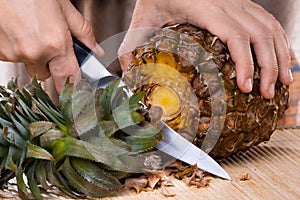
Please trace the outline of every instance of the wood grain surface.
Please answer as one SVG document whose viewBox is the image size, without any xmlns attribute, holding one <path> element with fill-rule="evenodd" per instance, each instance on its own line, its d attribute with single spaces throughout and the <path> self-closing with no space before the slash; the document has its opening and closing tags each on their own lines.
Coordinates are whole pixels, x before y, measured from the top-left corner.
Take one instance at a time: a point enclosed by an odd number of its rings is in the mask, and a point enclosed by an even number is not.
<svg viewBox="0 0 300 200">
<path fill-rule="evenodd" d="M 248 200 L 264 200 L 266 199 L 279 200 L 283 199 L 296 200 L 300 199 L 300 129 L 285 129 L 283 130 L 277 130 L 272 136 L 270 141 L 259 145 L 244 153 L 240 153 L 225 160 L 221 160 L 221 164 L 233 179 L 232 181 L 223 180 L 216 177 L 212 177 L 209 186 L 202 188 L 188 187 L 184 182 L 171 178 L 175 186 L 167 189 L 176 196 L 167 198 L 162 193 L 161 189 L 157 189 L 151 192 L 142 192 L 138 194 L 131 190 L 125 190 L 109 198 L 105 198 L 105 200 L 137 200 L 178 199 L 188 199 L 223 200 Z M 15 184 L 11 183 L 8 189 L 0 192 L 0 199 L 18 199 Z M 68 199 L 59 192 L 55 190 L 43 195 L 46 199 Z M 247 173 L 249 180 L 241 180 Z"/>
</svg>

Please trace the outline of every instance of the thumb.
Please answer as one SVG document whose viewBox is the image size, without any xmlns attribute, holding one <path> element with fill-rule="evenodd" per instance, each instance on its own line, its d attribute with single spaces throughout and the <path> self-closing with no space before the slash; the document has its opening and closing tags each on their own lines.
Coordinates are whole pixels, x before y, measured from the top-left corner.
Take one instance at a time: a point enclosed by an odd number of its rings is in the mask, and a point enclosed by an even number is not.
<svg viewBox="0 0 300 200">
<path fill-rule="evenodd" d="M 85 19 L 79 11 L 72 5 L 70 1 L 60 1 L 62 5 L 61 5 L 68 25 L 71 33 L 72 35 L 73 36 L 84 44 L 99 56 L 104 56 L 104 50 L 97 44 L 93 30 L 91 25 L 89 21 Z"/>
</svg>

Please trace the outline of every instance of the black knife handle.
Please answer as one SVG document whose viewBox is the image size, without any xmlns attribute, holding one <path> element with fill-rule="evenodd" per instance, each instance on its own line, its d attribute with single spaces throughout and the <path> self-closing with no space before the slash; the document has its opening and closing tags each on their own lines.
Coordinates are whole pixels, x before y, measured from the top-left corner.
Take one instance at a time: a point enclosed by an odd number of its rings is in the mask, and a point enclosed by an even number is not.
<svg viewBox="0 0 300 200">
<path fill-rule="evenodd" d="M 90 56 L 92 55 L 92 50 L 91 50 L 79 41 L 75 39 L 73 39 L 73 44 L 74 50 L 79 66 L 81 67 L 89 57 Z"/>
<path fill-rule="evenodd" d="M 81 69 L 82 74 L 82 78 L 88 80 L 93 87 L 94 89 L 99 88 L 104 88 L 110 83 L 114 80 L 118 78 L 118 77 L 112 74 L 105 66 L 100 60 L 93 52 L 93 51 L 77 40 L 73 38 L 73 42 L 74 50 L 79 66 Z M 90 66 L 89 70 L 84 67 L 84 65 L 88 65 Z M 97 62 L 92 63 L 86 64 L 92 60 Z M 95 69 L 91 71 L 91 67 Z"/>
</svg>

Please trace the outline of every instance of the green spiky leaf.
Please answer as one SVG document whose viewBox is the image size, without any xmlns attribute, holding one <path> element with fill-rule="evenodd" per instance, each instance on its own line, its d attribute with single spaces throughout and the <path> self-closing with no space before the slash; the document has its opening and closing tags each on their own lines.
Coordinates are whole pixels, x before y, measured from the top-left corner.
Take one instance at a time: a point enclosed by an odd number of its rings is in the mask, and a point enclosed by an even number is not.
<svg viewBox="0 0 300 200">
<path fill-rule="evenodd" d="M 34 138 L 41 135 L 42 134 L 46 132 L 54 126 L 54 123 L 46 121 L 39 121 L 37 122 L 31 123 L 28 125 L 28 129 L 30 133 L 31 138 Z"/>
<path fill-rule="evenodd" d="M 28 179 L 28 185 L 31 191 L 35 198 L 35 199 L 40 200 L 42 199 L 41 192 L 36 181 L 34 176 L 37 162 L 33 162 L 35 163 L 31 166 L 26 174 Z"/>
<path fill-rule="evenodd" d="M 113 99 L 113 94 L 117 89 L 120 82 L 120 80 L 116 80 L 114 81 L 106 87 L 104 91 L 100 90 L 96 90 L 96 95 L 95 93 L 96 99 L 96 105 L 101 105 L 103 109 L 103 116 L 102 120 L 111 120 L 112 118 L 112 114 L 111 116 L 112 111 Z"/>
<path fill-rule="evenodd" d="M 63 88 L 59 97 L 59 103 L 62 109 L 63 110 L 64 110 L 65 104 L 70 101 L 75 90 L 74 89 L 74 85 L 70 83 L 70 78 L 68 77 Z"/>
<path fill-rule="evenodd" d="M 2 130 L 3 132 L 3 138 L 11 144 L 12 144 L 21 149 L 23 149 L 26 145 L 26 140 L 20 136 L 17 130 L 16 130 L 12 127 L 10 127 L 4 126 Z"/>
<path fill-rule="evenodd" d="M 65 137 L 64 155 L 69 156 L 86 159 L 94 161 L 103 163 L 115 169 L 120 169 L 118 170 L 126 169 L 126 165 L 125 167 L 120 160 L 114 155 L 107 152 L 103 147 L 104 146 L 96 145 L 83 141 L 77 140 L 73 138 L 69 137 Z"/>
<path fill-rule="evenodd" d="M 16 128 L 17 132 L 18 130 L 19 135 L 20 135 L 26 140 L 30 139 L 29 138 L 28 130 L 17 120 L 15 118 L 12 114 L 11 116 L 11 119 Z"/>
<path fill-rule="evenodd" d="M 53 149 L 53 147 L 57 139 L 60 139 L 65 137 L 66 135 L 62 131 L 54 129 L 51 129 L 49 130 L 44 134 L 40 137 L 40 143 L 41 147 L 45 148 L 46 149 Z"/>
<path fill-rule="evenodd" d="M 75 171 L 88 182 L 93 183 L 100 186 L 101 187 L 106 188 L 111 191 L 114 190 L 120 189 L 122 186 L 118 179 L 101 169 L 93 163 L 87 160 L 72 158 L 71 160 L 71 164 Z"/>
<path fill-rule="evenodd" d="M 99 122 L 99 125 L 101 129 L 102 129 L 106 136 L 106 137 L 110 137 L 114 135 L 113 134 L 119 130 L 119 128 L 115 122 L 114 120 L 105 121 L 103 120 Z"/>
<path fill-rule="evenodd" d="M 47 179 L 47 175 L 49 172 L 47 170 L 47 166 L 49 162 L 44 160 L 40 160 L 37 164 L 35 170 L 35 176 L 34 176 L 38 184 L 40 184 L 43 189 L 48 190 L 46 189 L 51 189 L 50 185 L 48 183 Z"/>
<path fill-rule="evenodd" d="M 68 158 L 67 158 L 60 168 L 61 174 L 62 172 L 67 179 L 69 181 L 64 183 L 68 185 L 68 186 L 75 189 L 79 192 L 91 197 L 103 197 L 107 196 L 111 194 L 111 192 L 108 188 L 102 187 L 86 180 L 77 173 L 74 169 L 70 163 L 70 159 Z"/>
<path fill-rule="evenodd" d="M 8 89 L 12 91 L 14 91 L 18 89 L 18 85 L 17 81 L 18 83 L 18 78 L 13 79 L 9 80 L 9 82 L 7 84 L 7 89 Z"/>
<path fill-rule="evenodd" d="M 149 138 L 141 137 L 131 136 L 126 138 L 126 142 L 130 145 L 133 152 L 144 152 L 149 150 L 158 144 L 158 139 L 156 138 Z"/>
<path fill-rule="evenodd" d="M 43 89 L 41 85 L 38 81 L 36 77 L 33 77 L 31 84 L 27 84 L 24 88 L 24 90 L 25 90 L 32 96 L 38 97 L 41 101 L 48 105 L 54 110 L 58 109 L 57 108 L 54 104 L 50 97 L 49 96 Z"/>
<path fill-rule="evenodd" d="M 77 92 L 72 96 L 72 111 L 74 123 L 74 127 L 75 126 L 79 136 L 84 133 L 92 129 L 97 126 L 98 122 L 97 116 L 95 108 L 95 102 L 94 97 L 92 92 L 82 90 Z"/>
<path fill-rule="evenodd" d="M 53 156 L 46 150 L 39 146 L 31 144 L 28 144 L 27 149 L 27 153 L 26 157 L 29 158 L 41 159 L 46 160 L 54 160 Z"/>
<path fill-rule="evenodd" d="M 47 174 L 46 178 L 50 185 L 52 184 L 53 185 L 59 188 L 62 188 L 63 186 L 62 184 L 58 179 L 57 171 L 55 167 L 55 162 L 51 161 L 47 161 L 46 164 L 45 168 L 47 173 Z M 45 188 L 44 186 L 43 188 Z"/>
<path fill-rule="evenodd" d="M 28 192 L 27 187 L 23 178 L 23 173 L 22 169 L 18 168 L 16 172 L 16 177 L 18 192 L 19 196 L 23 199 L 28 199 L 28 200 L 30 199 L 29 196 Z"/>
<path fill-rule="evenodd" d="M 3 134 L 3 129 L 0 129 L 0 145 L 4 146 L 5 147 L 9 146 L 10 144 L 5 138 L 5 136 Z"/>
<path fill-rule="evenodd" d="M 16 148 L 12 146 L 10 146 L 9 149 L 7 157 L 6 156 L 5 168 L 15 172 L 16 170 L 17 172 L 18 166 L 17 168 L 17 163 L 15 163 L 16 157 L 18 157 L 14 154 L 16 154 Z"/>
<path fill-rule="evenodd" d="M 7 147 L 0 145 L 0 159 L 5 158 L 8 152 L 8 151 Z"/>
</svg>

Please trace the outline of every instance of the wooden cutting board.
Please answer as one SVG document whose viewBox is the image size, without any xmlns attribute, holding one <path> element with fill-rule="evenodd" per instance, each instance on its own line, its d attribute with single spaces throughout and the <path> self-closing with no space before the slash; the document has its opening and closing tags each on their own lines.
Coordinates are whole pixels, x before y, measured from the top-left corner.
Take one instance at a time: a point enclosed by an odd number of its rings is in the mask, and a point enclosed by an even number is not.
<svg viewBox="0 0 300 200">
<path fill-rule="evenodd" d="M 228 181 L 213 177 L 208 187 L 202 188 L 194 188 L 188 187 L 181 181 L 173 179 L 175 186 L 172 191 L 177 195 L 168 199 L 184 199 L 229 200 L 259 199 L 263 200 L 267 199 L 278 200 L 286 199 L 293 200 L 300 200 L 300 130 L 296 129 L 290 129 L 288 130 L 278 130 L 274 133 L 269 142 L 258 145 L 245 153 L 241 153 L 228 159 L 222 161 L 221 164 L 233 179 L 233 181 Z M 108 199 L 153 199 L 167 199 L 159 191 L 149 192 L 143 192 L 139 194 L 132 192 L 125 191 L 117 197 Z M 245 181 L 239 180 L 246 174 L 250 174 L 250 179 Z"/>
<path fill-rule="evenodd" d="M 221 164 L 233 179 L 232 181 L 228 181 L 213 177 L 208 186 L 203 188 L 188 187 L 184 182 L 175 179 L 171 179 L 175 186 L 167 189 L 176 196 L 167 198 L 162 193 L 159 188 L 151 192 L 142 192 L 138 194 L 131 190 L 125 190 L 117 194 L 113 197 L 105 198 L 105 200 L 136 200 L 179 199 L 188 199 L 223 200 L 234 199 L 241 200 L 247 199 L 256 200 L 263 200 L 268 199 L 277 200 L 285 199 L 292 200 L 296 200 L 300 199 L 300 129 L 286 129 L 284 130 L 277 130 L 272 136 L 270 141 L 259 145 L 246 152 L 237 155 L 221 161 Z M 16 187 L 12 184 L 8 190 L 0 191 L 0 199 L 17 199 Z M 47 199 L 68 199 L 55 191 L 43 195 Z M 247 174 L 250 176 L 250 180 L 239 180 Z"/>
</svg>

